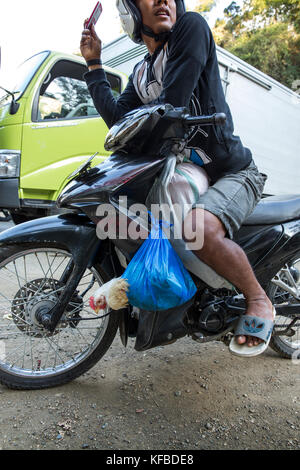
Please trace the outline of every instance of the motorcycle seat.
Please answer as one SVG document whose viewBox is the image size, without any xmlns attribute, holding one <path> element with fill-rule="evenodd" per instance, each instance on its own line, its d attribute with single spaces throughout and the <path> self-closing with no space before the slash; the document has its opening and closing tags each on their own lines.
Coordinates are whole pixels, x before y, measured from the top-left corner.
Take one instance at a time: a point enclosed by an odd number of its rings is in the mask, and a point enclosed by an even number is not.
<svg viewBox="0 0 300 470">
<path fill-rule="evenodd" d="M 300 194 L 291 194 L 293 195 L 269 196 L 261 199 L 250 216 L 243 222 L 243 225 L 265 225 L 281 223 L 300 218 Z"/>
</svg>

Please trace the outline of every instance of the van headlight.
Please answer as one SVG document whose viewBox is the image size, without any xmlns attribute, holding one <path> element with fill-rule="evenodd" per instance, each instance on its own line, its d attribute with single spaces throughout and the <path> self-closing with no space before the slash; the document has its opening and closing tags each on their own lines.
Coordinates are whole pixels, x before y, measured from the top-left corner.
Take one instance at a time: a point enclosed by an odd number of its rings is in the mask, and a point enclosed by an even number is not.
<svg viewBox="0 0 300 470">
<path fill-rule="evenodd" d="M 3 149 L 5 150 L 0 150 L 0 178 L 6 178 L 19 177 L 20 169 L 20 160 L 21 152 L 16 150 L 9 150 Z"/>
</svg>

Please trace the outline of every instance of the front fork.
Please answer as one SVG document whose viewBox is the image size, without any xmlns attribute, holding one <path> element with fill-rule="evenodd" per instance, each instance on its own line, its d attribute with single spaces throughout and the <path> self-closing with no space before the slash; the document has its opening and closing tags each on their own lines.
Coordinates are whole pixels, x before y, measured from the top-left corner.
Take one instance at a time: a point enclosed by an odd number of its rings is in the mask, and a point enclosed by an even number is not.
<svg viewBox="0 0 300 470">
<path fill-rule="evenodd" d="M 62 293 L 62 294 L 54 307 L 49 311 L 46 307 L 42 307 L 36 314 L 36 318 L 38 322 L 51 332 L 53 332 L 57 326 L 79 283 L 88 265 L 88 261 L 82 265 L 74 265 L 73 260 L 70 260 L 60 280 L 63 283 L 67 282 L 65 288 Z"/>
<path fill-rule="evenodd" d="M 37 321 L 45 328 L 51 332 L 54 331 L 63 315 L 83 275 L 87 268 L 91 267 L 94 263 L 95 258 L 99 255 L 99 249 L 101 242 L 97 237 L 94 231 L 86 244 L 87 245 L 78 243 L 76 248 L 72 253 L 72 258 L 69 262 L 60 279 L 60 282 L 66 285 L 53 309 L 48 310 L 47 307 L 41 307 L 39 311 L 37 311 L 36 316 Z"/>
</svg>

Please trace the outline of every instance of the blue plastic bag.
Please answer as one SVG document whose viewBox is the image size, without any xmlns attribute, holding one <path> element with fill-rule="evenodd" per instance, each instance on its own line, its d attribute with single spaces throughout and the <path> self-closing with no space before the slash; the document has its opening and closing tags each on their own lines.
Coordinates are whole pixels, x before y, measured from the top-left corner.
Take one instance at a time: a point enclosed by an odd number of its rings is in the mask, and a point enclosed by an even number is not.
<svg viewBox="0 0 300 470">
<path fill-rule="evenodd" d="M 129 286 L 129 290 L 127 296 L 130 304 L 144 310 L 153 311 L 166 310 L 184 304 L 194 296 L 197 290 L 193 280 L 167 238 L 164 233 L 161 226 L 164 222 L 159 222 L 152 218 L 152 227 L 150 235 L 132 259 L 121 278 L 127 279 Z"/>
</svg>

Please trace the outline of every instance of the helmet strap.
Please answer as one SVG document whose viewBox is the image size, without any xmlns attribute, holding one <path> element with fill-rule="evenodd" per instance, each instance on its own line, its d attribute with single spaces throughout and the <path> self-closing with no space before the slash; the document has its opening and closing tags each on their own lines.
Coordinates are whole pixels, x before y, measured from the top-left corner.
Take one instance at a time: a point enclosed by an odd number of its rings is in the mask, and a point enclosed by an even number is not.
<svg viewBox="0 0 300 470">
<path fill-rule="evenodd" d="M 147 26 L 143 24 L 142 25 L 141 32 L 146 35 L 152 38 L 157 42 L 166 42 L 169 38 L 171 31 L 168 31 L 156 34 L 157 33 L 154 33 L 152 29 Z"/>
</svg>

